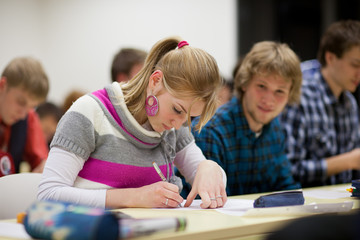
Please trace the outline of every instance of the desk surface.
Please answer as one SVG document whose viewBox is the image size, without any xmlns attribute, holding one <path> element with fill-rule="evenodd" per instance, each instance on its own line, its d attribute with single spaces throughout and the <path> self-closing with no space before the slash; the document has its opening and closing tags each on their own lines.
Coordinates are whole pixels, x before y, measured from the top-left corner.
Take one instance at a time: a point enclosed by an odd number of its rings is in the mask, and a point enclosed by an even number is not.
<svg viewBox="0 0 360 240">
<path fill-rule="evenodd" d="M 273 231 L 289 221 L 298 217 L 289 215 L 285 216 L 266 216 L 256 217 L 234 216 L 221 213 L 215 210 L 177 210 L 132 208 L 127 208 L 118 210 L 136 218 L 171 217 L 183 217 L 187 219 L 187 226 L 184 232 L 170 232 L 158 233 L 143 237 L 136 238 L 137 240 L 146 239 L 225 239 L 260 240 L 268 233 Z M 336 203 L 348 201 L 354 202 L 353 210 L 360 208 L 359 200 L 352 197 L 346 197 L 334 199 L 326 199 L 310 197 L 305 197 L 305 204 L 309 204 L 313 202 L 320 203 Z M 352 185 L 350 184 L 337 185 L 320 187 L 303 189 L 304 194 L 313 190 L 322 191 L 337 191 L 344 188 L 344 191 Z M 229 198 L 254 200 L 258 197 L 267 193 L 253 194 L 230 197 Z M 7 220 L 14 222 L 16 220 Z M 0 235 L 0 239 L 7 239 L 1 237 Z"/>
<path fill-rule="evenodd" d="M 119 210 L 135 218 L 166 217 L 185 217 L 187 220 L 187 227 L 185 231 L 181 232 L 161 233 L 135 239 L 222 239 L 250 239 L 249 236 L 255 236 L 254 239 L 261 239 L 261 237 L 293 219 L 297 218 L 299 216 L 244 217 L 234 216 L 220 213 L 215 210 L 194 210 L 190 211 L 186 210 L 162 210 L 150 209 L 128 208 Z M 359 201 L 355 198 L 351 197 L 332 199 L 323 199 L 310 197 L 306 197 L 305 205 L 313 202 L 320 203 L 336 203 L 348 201 L 353 201 L 354 203 L 353 210 L 360 207 Z M 325 190 L 330 191 L 336 189 L 343 188 L 345 192 L 352 184 L 342 184 L 338 185 L 328 186 L 303 189 L 303 192 L 315 190 Z M 252 200 L 267 193 L 262 193 L 260 194 L 254 194 L 244 195 L 228 198 L 248 199 Z"/>
</svg>

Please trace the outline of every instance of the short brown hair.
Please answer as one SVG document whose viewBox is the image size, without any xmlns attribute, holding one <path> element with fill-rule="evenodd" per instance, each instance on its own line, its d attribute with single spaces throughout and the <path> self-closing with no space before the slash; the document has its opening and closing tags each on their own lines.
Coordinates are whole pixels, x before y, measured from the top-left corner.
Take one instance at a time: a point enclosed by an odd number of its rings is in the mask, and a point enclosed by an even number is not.
<svg viewBox="0 0 360 240">
<path fill-rule="evenodd" d="M 321 39 L 319 48 L 317 56 L 318 60 L 323 67 L 326 66 L 325 55 L 326 52 L 330 52 L 334 54 L 339 58 L 341 58 L 345 52 L 349 50 L 355 46 L 360 46 L 360 22 L 355 20 L 346 20 L 342 21 L 336 22 L 330 25 L 323 35 Z"/>
<path fill-rule="evenodd" d="M 34 58 L 28 57 L 19 57 L 12 60 L 5 68 L 2 74 L 2 77 L 5 77 L 9 88 L 16 87 L 21 87 L 29 93 L 35 98 L 43 101 L 46 99 L 49 89 L 49 83 L 48 78 L 40 62 Z"/>
<path fill-rule="evenodd" d="M 113 82 L 117 81 L 117 76 L 119 73 L 123 73 L 127 75 L 129 75 L 133 66 L 139 64 L 143 64 L 146 58 L 147 54 L 147 52 L 139 49 L 131 48 L 123 48 L 115 55 L 112 62 L 111 71 L 111 78 Z"/>
</svg>

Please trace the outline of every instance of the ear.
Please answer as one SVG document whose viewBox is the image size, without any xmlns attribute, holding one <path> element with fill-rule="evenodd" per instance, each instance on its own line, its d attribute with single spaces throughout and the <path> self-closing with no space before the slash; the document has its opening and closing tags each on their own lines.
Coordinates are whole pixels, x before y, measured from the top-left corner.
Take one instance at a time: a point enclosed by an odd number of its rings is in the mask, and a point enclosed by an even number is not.
<svg viewBox="0 0 360 240">
<path fill-rule="evenodd" d="M 0 90 L 2 90 L 6 89 L 7 84 L 7 80 L 6 77 L 1 77 L 0 80 Z"/>
<path fill-rule="evenodd" d="M 128 74 L 127 76 L 125 73 L 119 73 L 118 75 L 117 73 L 116 80 L 118 82 L 125 82 L 129 80 Z"/>
<path fill-rule="evenodd" d="M 241 88 L 242 91 L 245 92 L 246 92 L 247 88 L 247 85 L 243 85 Z"/>
<path fill-rule="evenodd" d="M 151 75 L 149 80 L 148 91 L 149 89 L 151 93 L 154 94 L 158 93 L 162 88 L 162 85 L 163 75 L 162 71 L 158 70 L 155 70 Z"/>
</svg>

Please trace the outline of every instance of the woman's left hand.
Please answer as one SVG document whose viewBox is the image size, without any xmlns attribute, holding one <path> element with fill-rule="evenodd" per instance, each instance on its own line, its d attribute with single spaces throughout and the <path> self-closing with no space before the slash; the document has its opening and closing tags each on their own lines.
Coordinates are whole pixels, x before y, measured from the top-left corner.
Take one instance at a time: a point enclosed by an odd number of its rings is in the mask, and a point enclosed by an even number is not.
<svg viewBox="0 0 360 240">
<path fill-rule="evenodd" d="M 186 202 L 184 206 L 186 207 L 190 206 L 193 201 L 198 193 L 202 199 L 201 208 L 216 208 L 224 206 L 227 200 L 227 196 L 223 180 L 222 172 L 219 166 L 216 162 L 209 160 L 204 160 L 199 164 L 192 188 L 187 198 Z"/>
</svg>

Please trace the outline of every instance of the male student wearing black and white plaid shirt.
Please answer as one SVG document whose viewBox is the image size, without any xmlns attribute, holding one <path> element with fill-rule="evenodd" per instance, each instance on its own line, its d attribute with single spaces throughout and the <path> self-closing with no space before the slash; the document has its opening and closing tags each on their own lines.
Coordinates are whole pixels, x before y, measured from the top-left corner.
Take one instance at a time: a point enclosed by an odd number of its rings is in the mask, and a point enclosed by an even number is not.
<svg viewBox="0 0 360 240">
<path fill-rule="evenodd" d="M 333 23 L 324 34 L 321 41 L 318 54 L 318 61 L 313 60 L 302 63 L 302 69 L 303 77 L 301 101 L 299 105 L 289 106 L 284 110 L 281 116 L 282 123 L 287 133 L 287 155 L 292 164 L 292 170 L 295 180 L 299 181 L 303 187 L 307 187 L 332 184 L 347 183 L 354 179 L 359 177 L 360 163 L 360 135 L 358 111 L 358 107 L 352 94 L 360 82 L 360 22 L 350 20 Z"/>
</svg>

